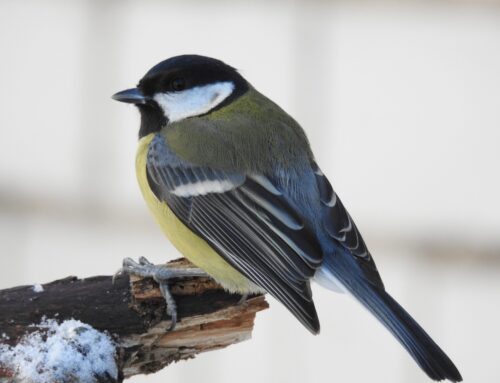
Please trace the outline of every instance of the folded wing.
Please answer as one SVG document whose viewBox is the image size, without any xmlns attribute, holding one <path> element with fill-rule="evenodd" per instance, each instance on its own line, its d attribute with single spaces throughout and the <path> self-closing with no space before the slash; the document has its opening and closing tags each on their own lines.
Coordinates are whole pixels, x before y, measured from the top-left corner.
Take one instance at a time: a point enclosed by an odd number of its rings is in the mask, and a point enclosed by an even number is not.
<svg viewBox="0 0 500 383">
<path fill-rule="evenodd" d="M 158 199 L 165 202 L 181 221 L 209 243 L 224 259 L 254 283 L 263 288 L 280 301 L 313 333 L 319 332 L 319 322 L 312 298 L 309 281 L 322 261 L 322 250 L 315 236 L 294 209 L 283 196 L 272 176 L 261 174 L 245 174 L 194 165 L 182 160 L 171 151 L 160 134 L 153 139 L 148 152 L 147 171 L 149 184 Z"/>
</svg>

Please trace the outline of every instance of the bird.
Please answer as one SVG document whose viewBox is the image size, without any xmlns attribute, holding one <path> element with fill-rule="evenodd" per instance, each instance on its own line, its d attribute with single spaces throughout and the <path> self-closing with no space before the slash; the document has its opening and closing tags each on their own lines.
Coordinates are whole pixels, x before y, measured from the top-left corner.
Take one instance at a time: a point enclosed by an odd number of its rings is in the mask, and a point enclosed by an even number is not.
<svg viewBox="0 0 500 383">
<path fill-rule="evenodd" d="M 198 268 L 191 271 L 171 270 L 151 264 L 145 257 L 136 262 L 129 258 L 124 260 L 121 272 L 153 277 L 160 283 L 174 327 L 177 319 L 175 302 L 168 289 L 168 280 L 174 277 L 207 274 L 229 292 L 241 294 L 244 300 L 249 294 L 268 293 L 280 302 L 313 334 L 319 334 L 320 323 L 312 296 L 311 281 L 331 290 L 348 293 L 358 301 L 389 330 L 426 374 L 433 380 L 462 381 L 460 373 L 451 360 L 423 329 L 386 290 L 373 258 L 352 218 L 317 163 L 304 130 L 293 118 L 275 103 L 255 89 L 236 69 L 220 60 L 200 55 L 188 54 L 169 58 L 152 67 L 140 80 L 137 86 L 114 94 L 112 99 L 136 105 L 140 114 L 139 140 L 135 163 L 138 182 L 145 201 L 162 231 L 178 250 Z"/>
</svg>

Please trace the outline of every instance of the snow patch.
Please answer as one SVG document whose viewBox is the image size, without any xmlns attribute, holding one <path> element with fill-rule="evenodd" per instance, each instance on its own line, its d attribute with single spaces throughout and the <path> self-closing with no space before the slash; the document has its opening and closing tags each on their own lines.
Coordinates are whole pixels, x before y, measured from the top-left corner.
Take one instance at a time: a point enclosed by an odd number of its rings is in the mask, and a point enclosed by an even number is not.
<svg viewBox="0 0 500 383">
<path fill-rule="evenodd" d="M 109 376 L 116 380 L 118 376 L 118 370 L 115 359 L 116 348 L 113 342 L 107 334 L 98 331 L 89 325 L 73 319 L 64 321 L 60 324 L 53 320 L 42 319 L 41 323 L 35 326 L 38 330 L 23 337 L 16 346 L 0 345 L 0 365 L 14 372 L 15 377 L 21 381 L 28 381 L 34 383 L 44 383 L 52 381 L 63 382 L 84 382 L 92 383 L 98 381 L 97 377 Z"/>
<path fill-rule="evenodd" d="M 39 293 L 44 291 L 44 289 L 42 285 L 40 284 L 34 284 L 32 288 L 35 293 Z"/>
</svg>

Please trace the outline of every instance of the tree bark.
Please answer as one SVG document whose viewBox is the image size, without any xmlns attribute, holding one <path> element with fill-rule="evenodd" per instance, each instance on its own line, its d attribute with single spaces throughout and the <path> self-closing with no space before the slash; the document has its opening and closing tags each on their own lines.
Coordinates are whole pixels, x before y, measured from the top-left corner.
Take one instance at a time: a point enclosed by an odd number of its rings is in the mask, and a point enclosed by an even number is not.
<svg viewBox="0 0 500 383">
<path fill-rule="evenodd" d="M 262 295 L 250 296 L 244 304 L 237 304 L 242 296 L 225 292 L 222 287 L 209 278 L 186 278 L 172 281 L 171 290 L 177 303 L 179 320 L 174 331 L 169 332 L 170 320 L 166 313 L 165 301 L 153 279 L 119 276 L 113 285 L 111 276 L 98 276 L 84 279 L 69 277 L 43 285 L 43 292 L 35 292 L 32 286 L 16 287 L 0 291 L 0 343 L 14 346 L 28 333 L 35 330 L 31 325 L 38 323 L 44 318 L 53 318 L 58 320 L 77 319 L 100 331 L 109 333 L 117 344 L 117 363 L 119 371 L 119 380 L 138 374 L 154 373 L 175 361 L 192 358 L 202 352 L 219 349 L 250 338 L 257 312 L 265 309 L 269 306 Z M 15 371 L 0 367 L 0 382 L 15 381 Z M 170 267 L 194 267 L 187 261 L 183 259 L 168 263 Z"/>
</svg>

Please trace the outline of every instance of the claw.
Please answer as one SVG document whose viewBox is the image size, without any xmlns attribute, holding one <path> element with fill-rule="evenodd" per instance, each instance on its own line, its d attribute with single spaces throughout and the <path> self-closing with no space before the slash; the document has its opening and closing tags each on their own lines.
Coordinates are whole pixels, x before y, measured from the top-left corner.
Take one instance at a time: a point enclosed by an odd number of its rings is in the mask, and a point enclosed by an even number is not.
<svg viewBox="0 0 500 383">
<path fill-rule="evenodd" d="M 153 266 L 153 265 L 148 259 L 143 256 L 142 255 L 139 259 L 139 264 L 142 265 L 149 265 Z"/>
<path fill-rule="evenodd" d="M 122 267 L 114 273 L 112 277 L 112 284 L 115 284 L 116 280 L 117 276 L 118 278 L 119 276 L 124 274 L 124 268 Z"/>
<path fill-rule="evenodd" d="M 237 305 L 244 305 L 246 302 L 248 298 L 249 293 L 244 293 L 246 294 L 243 294 L 237 303 Z"/>
</svg>

